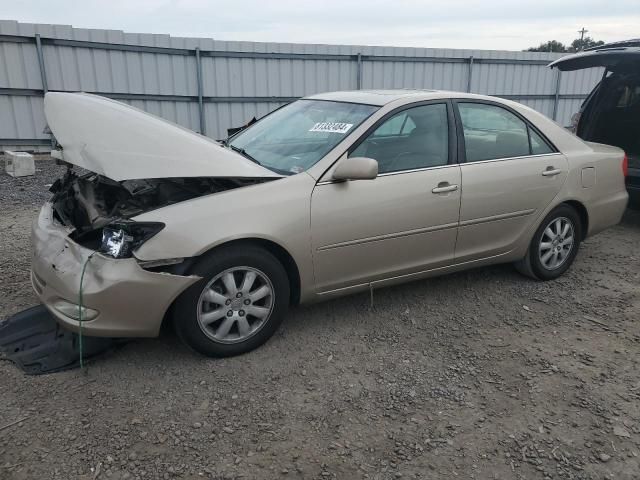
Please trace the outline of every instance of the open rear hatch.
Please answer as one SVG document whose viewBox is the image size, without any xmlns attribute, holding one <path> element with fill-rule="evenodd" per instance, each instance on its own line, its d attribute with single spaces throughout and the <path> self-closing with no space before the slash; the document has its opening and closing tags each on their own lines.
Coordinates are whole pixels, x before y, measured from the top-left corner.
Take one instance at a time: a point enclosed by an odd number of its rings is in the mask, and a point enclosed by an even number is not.
<svg viewBox="0 0 640 480">
<path fill-rule="evenodd" d="M 636 169 L 640 168 L 640 39 L 612 43 L 560 58 L 549 65 L 564 71 L 570 71 L 587 68 L 604 67 L 606 73 L 582 110 L 576 134 L 584 140 L 618 146 L 626 151 L 629 161 L 629 168 Z"/>
<path fill-rule="evenodd" d="M 609 71 L 626 71 L 629 69 L 638 69 L 640 64 L 640 39 L 612 43 L 590 49 L 577 53 L 563 57 L 549 64 L 551 68 L 555 67 L 563 71 L 573 71 L 587 68 L 604 67 Z"/>
</svg>

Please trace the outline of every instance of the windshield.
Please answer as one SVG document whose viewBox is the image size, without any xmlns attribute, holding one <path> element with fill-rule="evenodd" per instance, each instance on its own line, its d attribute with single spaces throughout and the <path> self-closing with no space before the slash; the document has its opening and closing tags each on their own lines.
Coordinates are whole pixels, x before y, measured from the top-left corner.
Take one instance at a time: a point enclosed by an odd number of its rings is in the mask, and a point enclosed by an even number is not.
<svg viewBox="0 0 640 480">
<path fill-rule="evenodd" d="M 343 139 L 348 134 L 380 107 L 368 105 L 316 100 L 298 100 L 270 114 L 254 125 L 235 136 L 229 143 L 230 147 L 254 161 L 276 172 L 289 175 L 305 171 L 316 163 Z"/>
</svg>

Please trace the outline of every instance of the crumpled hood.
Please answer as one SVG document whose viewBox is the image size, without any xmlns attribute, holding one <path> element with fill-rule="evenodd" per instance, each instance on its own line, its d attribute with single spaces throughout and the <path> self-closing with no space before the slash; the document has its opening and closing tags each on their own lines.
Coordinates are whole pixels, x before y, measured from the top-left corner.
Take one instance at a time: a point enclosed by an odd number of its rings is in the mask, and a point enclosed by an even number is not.
<svg viewBox="0 0 640 480">
<path fill-rule="evenodd" d="M 49 92 L 45 96 L 44 105 L 47 122 L 57 141 L 63 148 L 63 160 L 117 181 L 156 178 L 189 177 L 228 177 L 243 178 L 282 177 L 277 174 L 220 145 L 215 141 L 160 118 L 125 104 L 99 96 L 80 93 Z"/>
</svg>

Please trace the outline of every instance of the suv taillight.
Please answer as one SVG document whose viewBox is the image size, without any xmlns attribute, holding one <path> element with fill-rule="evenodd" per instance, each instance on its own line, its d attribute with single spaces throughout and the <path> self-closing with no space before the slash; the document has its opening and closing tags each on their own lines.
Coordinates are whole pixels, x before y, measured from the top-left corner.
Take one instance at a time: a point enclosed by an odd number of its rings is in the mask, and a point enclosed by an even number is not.
<svg viewBox="0 0 640 480">
<path fill-rule="evenodd" d="M 622 164 L 622 168 L 623 174 L 625 178 L 628 176 L 628 158 L 626 153 L 625 152 Z"/>
</svg>

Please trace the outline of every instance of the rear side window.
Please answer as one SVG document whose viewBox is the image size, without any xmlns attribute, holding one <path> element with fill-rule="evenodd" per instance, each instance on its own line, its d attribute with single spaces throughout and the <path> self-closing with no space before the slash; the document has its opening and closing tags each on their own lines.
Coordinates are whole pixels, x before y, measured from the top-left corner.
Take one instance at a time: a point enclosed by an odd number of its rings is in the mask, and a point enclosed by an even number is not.
<svg viewBox="0 0 640 480">
<path fill-rule="evenodd" d="M 535 132 L 520 118 L 508 110 L 499 106 L 479 103 L 461 103 L 458 106 L 464 133 L 466 161 L 469 162 L 552 153 L 553 150 L 542 137 Z"/>
</svg>

